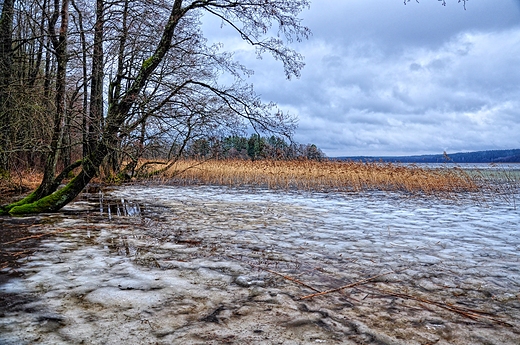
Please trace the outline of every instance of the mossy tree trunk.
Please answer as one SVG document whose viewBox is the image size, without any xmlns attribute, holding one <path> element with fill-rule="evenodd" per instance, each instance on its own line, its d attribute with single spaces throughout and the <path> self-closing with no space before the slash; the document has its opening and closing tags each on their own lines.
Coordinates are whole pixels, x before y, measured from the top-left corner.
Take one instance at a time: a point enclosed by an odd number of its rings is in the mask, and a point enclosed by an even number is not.
<svg viewBox="0 0 520 345">
<path fill-rule="evenodd" d="M 49 212 L 53 212 L 57 211 L 75 199 L 97 173 L 99 168 L 110 151 L 117 137 L 117 132 L 122 123 L 117 121 L 111 121 L 103 137 L 99 140 L 95 150 L 86 157 L 72 164 L 65 169 L 55 178 L 50 186 L 46 186 L 47 189 L 54 189 L 54 192 L 43 196 L 41 190 L 43 183 L 35 191 L 25 198 L 18 202 L 5 206 L 0 209 L 0 214 L 20 215 L 25 214 Z M 81 172 L 63 187 L 58 189 L 61 182 L 70 172 L 81 165 Z M 109 119 L 114 119 L 121 118 L 121 116 L 110 116 Z"/>
<path fill-rule="evenodd" d="M 20 203 L 11 204 L 2 211 L 11 215 L 18 215 L 34 213 L 53 212 L 57 211 L 75 199 L 88 184 L 92 178 L 96 175 L 97 170 L 107 153 L 107 148 L 102 145 L 104 147 L 100 147 L 91 154 L 82 160 L 75 163 L 76 164 L 82 163 L 82 171 L 62 188 L 57 190 L 51 194 L 41 198 L 33 198 L 25 199 Z"/>
</svg>

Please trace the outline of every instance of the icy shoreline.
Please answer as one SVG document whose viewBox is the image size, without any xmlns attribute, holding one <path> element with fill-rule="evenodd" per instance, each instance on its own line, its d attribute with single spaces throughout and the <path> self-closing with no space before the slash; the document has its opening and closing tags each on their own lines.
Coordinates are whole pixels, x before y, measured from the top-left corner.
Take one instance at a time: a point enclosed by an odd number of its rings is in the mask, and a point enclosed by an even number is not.
<svg viewBox="0 0 520 345">
<path fill-rule="evenodd" d="M 114 343 L 137 344 L 300 344 L 305 343 L 360 344 L 518 344 L 520 323 L 520 211 L 502 203 L 480 205 L 471 200 L 448 201 L 431 198 L 407 198 L 391 193 L 340 194 L 275 192 L 266 190 L 249 191 L 220 187 L 166 187 L 125 186 L 90 196 L 71 205 L 62 216 L 42 217 L 31 229 L 36 232 L 56 232 L 55 237 L 43 238 L 36 249 L 16 271 L 19 275 L 0 285 L 1 298 L 0 344 L 101 344 Z M 384 275 L 366 284 L 306 300 L 299 299 L 317 290 L 324 291 L 380 274 Z M 473 319 L 441 306 L 479 311 Z M 3 274 L 14 273 L 4 268 Z"/>
</svg>

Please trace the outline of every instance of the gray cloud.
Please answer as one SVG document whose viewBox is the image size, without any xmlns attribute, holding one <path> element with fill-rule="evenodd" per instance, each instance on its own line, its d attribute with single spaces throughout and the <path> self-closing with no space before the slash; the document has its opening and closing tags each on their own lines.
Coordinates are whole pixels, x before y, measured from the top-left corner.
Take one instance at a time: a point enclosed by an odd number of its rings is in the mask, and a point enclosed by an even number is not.
<svg viewBox="0 0 520 345">
<path fill-rule="evenodd" d="M 343 155 L 388 155 L 433 153 L 520 147 L 520 63 L 520 8 L 518 1 L 504 0 L 497 2 L 468 2 L 466 11 L 454 0 L 444 7 L 436 1 L 409 2 L 405 7 L 401 1 L 376 0 L 372 1 L 315 0 L 310 10 L 302 15 L 314 33 L 310 40 L 295 47 L 306 57 L 306 66 L 299 80 L 285 81 L 281 65 L 268 57 L 258 61 L 249 49 L 234 36 L 220 35 L 213 37 L 236 51 L 236 57 L 256 71 L 251 81 L 264 99 L 277 102 L 283 109 L 299 116 L 299 128 L 296 133 L 296 140 L 305 143 L 315 143 L 330 156 Z"/>
</svg>

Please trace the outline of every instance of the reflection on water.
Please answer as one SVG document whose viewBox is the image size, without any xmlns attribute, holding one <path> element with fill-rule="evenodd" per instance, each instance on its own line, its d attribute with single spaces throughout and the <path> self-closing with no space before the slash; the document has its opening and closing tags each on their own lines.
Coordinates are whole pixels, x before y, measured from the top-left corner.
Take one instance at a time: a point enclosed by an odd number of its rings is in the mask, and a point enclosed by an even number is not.
<svg viewBox="0 0 520 345">
<path fill-rule="evenodd" d="M 123 216 L 136 217 L 141 215 L 141 209 L 139 204 L 121 198 L 119 202 L 112 203 L 103 201 L 103 196 L 100 196 L 100 214 L 107 213 L 110 220 L 112 219 L 112 214 L 119 216 L 117 217 Z"/>
<path fill-rule="evenodd" d="M 109 220 L 112 220 L 113 216 L 122 217 L 120 216 L 129 217 L 138 217 L 142 215 L 141 205 L 135 201 L 127 200 L 123 198 L 116 199 L 112 198 L 107 198 L 102 190 L 98 188 L 88 188 L 78 197 L 77 201 L 84 202 L 88 204 L 93 204 L 97 203 L 99 212 L 102 217 L 106 214 Z"/>
</svg>

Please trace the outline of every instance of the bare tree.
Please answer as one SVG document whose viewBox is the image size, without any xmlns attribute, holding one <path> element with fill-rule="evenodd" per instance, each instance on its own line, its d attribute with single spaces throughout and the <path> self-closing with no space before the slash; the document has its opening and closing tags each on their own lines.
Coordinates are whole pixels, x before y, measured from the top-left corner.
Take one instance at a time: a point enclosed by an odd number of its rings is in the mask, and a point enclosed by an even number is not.
<svg viewBox="0 0 520 345">
<path fill-rule="evenodd" d="M 50 93 L 44 93 L 43 88 L 50 90 L 54 72 L 55 61 L 51 56 L 50 50 L 45 49 L 49 38 L 47 24 L 48 14 L 48 0 L 38 1 L 18 1 L 8 0 L 3 2 L 1 20 L 0 49 L 0 166 L 6 170 L 13 170 L 21 165 L 32 166 L 40 157 L 46 149 L 51 137 L 47 131 L 50 126 L 48 120 L 49 108 L 54 101 L 49 102 Z M 44 67 L 49 80 L 45 87 L 42 79 Z M 44 55 L 49 58 L 44 60 Z"/>
<path fill-rule="evenodd" d="M 67 48 L 68 0 L 62 0 L 59 19 L 56 14 L 58 0 L 54 0 L 54 11 L 49 24 L 49 33 L 57 63 L 54 130 L 47 162 L 46 176 L 37 190 L 19 202 L 4 206 L 1 212 L 15 214 L 56 211 L 74 199 L 96 174 L 107 157 L 119 150 L 121 143 L 137 133 L 141 133 L 141 139 L 149 133 L 156 135 L 174 130 L 183 138 L 196 136 L 197 131 L 241 126 L 248 123 L 259 130 L 274 130 L 282 134 L 290 132 L 294 125 L 291 118 L 276 109 L 274 104 L 264 104 L 244 80 L 248 73 L 247 69 L 213 46 L 208 46 L 200 30 L 200 15 L 213 15 L 235 30 L 240 37 L 255 48 L 259 55 L 269 53 L 282 63 L 287 77 L 298 76 L 303 65 L 302 56 L 287 46 L 291 41 L 305 39 L 310 31 L 301 24 L 298 14 L 310 4 L 308 0 L 257 1 L 207 0 L 174 0 L 157 3 L 146 1 L 117 1 L 96 0 L 96 25 L 95 32 L 86 36 L 91 39 L 93 50 L 89 101 L 91 122 L 95 128 L 89 129 L 89 148 L 82 159 L 63 168 L 57 176 L 51 173 L 56 166 L 55 154 L 60 152 L 60 135 L 64 109 L 60 86 L 62 69 L 66 66 Z M 99 81 L 104 85 L 108 74 L 108 87 L 105 86 L 107 106 L 100 118 L 99 107 Z M 82 169 L 64 188 L 58 189 L 59 184 L 70 171 L 80 165 Z M 227 73 L 235 78 L 232 85 L 220 85 L 219 78 L 220 73 Z M 60 18 L 59 34 L 52 33 Z M 101 62 L 104 70 L 94 67 Z"/>
<path fill-rule="evenodd" d="M 63 128 L 66 115 L 66 77 L 68 57 L 67 45 L 68 37 L 69 11 L 69 0 L 62 0 L 60 5 L 60 0 L 54 0 L 54 11 L 49 22 L 49 30 L 51 42 L 55 52 L 57 64 L 57 71 L 55 83 L 55 107 L 53 123 L 53 132 L 50 144 L 50 151 L 47 155 L 47 160 L 45 166 L 43 180 L 39 187 L 35 192 L 33 198 L 38 199 L 48 195 L 54 191 L 58 186 L 59 182 L 54 179 L 60 151 L 59 150 L 60 143 L 63 135 Z M 56 33 L 56 26 L 60 19 L 59 31 Z"/>
</svg>

